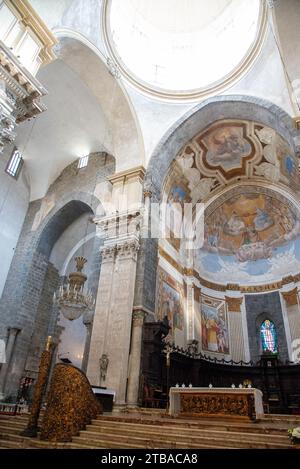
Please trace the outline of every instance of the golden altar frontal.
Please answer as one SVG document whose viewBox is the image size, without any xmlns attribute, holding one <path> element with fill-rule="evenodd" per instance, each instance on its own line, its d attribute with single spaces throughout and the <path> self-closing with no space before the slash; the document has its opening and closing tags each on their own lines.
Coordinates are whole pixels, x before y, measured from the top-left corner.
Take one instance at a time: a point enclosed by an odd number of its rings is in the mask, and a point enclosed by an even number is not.
<svg viewBox="0 0 300 469">
<path fill-rule="evenodd" d="M 172 387 L 169 393 L 169 399 L 170 405 L 169 410 L 169 414 L 173 416 L 188 417 L 217 417 L 222 418 L 227 417 L 231 417 L 255 421 L 264 417 L 262 394 L 260 390 L 253 388 L 194 388 Z"/>
</svg>

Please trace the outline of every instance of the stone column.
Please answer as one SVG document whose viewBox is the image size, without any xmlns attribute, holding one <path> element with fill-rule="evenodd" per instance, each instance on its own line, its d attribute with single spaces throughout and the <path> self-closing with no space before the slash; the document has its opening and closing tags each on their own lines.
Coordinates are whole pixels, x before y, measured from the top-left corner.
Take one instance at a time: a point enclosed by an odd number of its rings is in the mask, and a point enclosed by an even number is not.
<svg viewBox="0 0 300 469">
<path fill-rule="evenodd" d="M 241 360 L 245 360 L 245 350 L 244 343 L 243 330 L 241 310 L 241 306 L 243 301 L 243 297 L 233 297 L 225 296 L 226 303 L 227 303 L 229 324 L 230 330 L 230 353 L 232 360 L 237 362 Z"/>
<path fill-rule="evenodd" d="M 8 329 L 9 333 L 7 344 L 6 347 L 6 363 L 3 363 L 0 372 L 0 399 L 3 399 L 4 395 L 6 381 L 7 379 L 7 375 L 8 369 L 11 359 L 17 334 L 21 330 L 18 328 L 13 327 Z"/>
<path fill-rule="evenodd" d="M 149 225 L 150 221 L 151 209 L 151 200 L 152 194 L 151 187 L 150 183 L 144 185 L 144 193 L 143 191 L 144 199 L 144 209 L 143 220 L 143 224 L 141 232 L 141 238 L 148 238 L 149 236 L 150 227 Z"/>
<path fill-rule="evenodd" d="M 195 340 L 194 333 L 194 301 L 195 297 L 194 286 L 194 278 L 190 276 L 186 276 L 185 278 L 186 288 L 186 313 L 187 311 L 186 320 L 186 339 L 187 343 L 190 343 L 194 338 Z"/>
<path fill-rule="evenodd" d="M 283 319 L 285 318 L 285 311 L 288 322 L 288 325 L 285 324 L 285 329 L 287 337 L 287 342 L 291 342 L 290 343 L 289 357 L 291 361 L 300 362 L 300 352 L 299 354 L 300 346 L 300 311 L 297 286 L 291 290 L 287 291 L 281 291 L 281 294 L 284 301 L 282 305 Z"/>
<path fill-rule="evenodd" d="M 116 250 L 115 246 L 106 246 L 101 248 L 102 259 L 98 290 L 95 309 L 91 338 L 89 356 L 87 370 L 87 375 L 91 384 L 96 386 L 100 385 L 100 365 L 99 360 L 103 353 L 106 353 L 105 348 L 106 347 L 105 342 L 108 321 L 108 317 L 110 313 L 112 290 L 114 280 L 115 258 Z"/>
<path fill-rule="evenodd" d="M 88 365 L 88 377 L 92 385 L 99 385 L 100 375 L 100 358 L 104 353 L 108 359 L 108 366 L 104 384 L 108 388 L 112 388 L 116 393 L 115 405 L 126 405 L 126 392 L 128 372 L 129 352 L 131 332 L 131 324 L 135 286 L 137 253 L 139 248 L 139 227 L 141 219 L 141 212 L 135 211 L 120 215 L 108 217 L 99 221 L 107 235 L 107 239 L 102 249 L 102 261 L 92 334 L 89 360 Z"/>
<path fill-rule="evenodd" d="M 91 339 L 93 320 L 93 314 L 88 314 L 83 317 L 83 324 L 85 325 L 86 329 L 86 336 L 84 350 L 82 363 L 81 368 L 84 373 L 86 373 L 87 369 L 89 354 Z"/>
<path fill-rule="evenodd" d="M 144 311 L 138 310 L 133 312 L 132 319 L 131 346 L 129 362 L 128 386 L 127 389 L 127 402 L 128 406 L 135 407 L 138 403 L 139 384 L 140 374 L 141 358 L 142 340 L 142 336 L 143 326 L 145 315 Z"/>
</svg>

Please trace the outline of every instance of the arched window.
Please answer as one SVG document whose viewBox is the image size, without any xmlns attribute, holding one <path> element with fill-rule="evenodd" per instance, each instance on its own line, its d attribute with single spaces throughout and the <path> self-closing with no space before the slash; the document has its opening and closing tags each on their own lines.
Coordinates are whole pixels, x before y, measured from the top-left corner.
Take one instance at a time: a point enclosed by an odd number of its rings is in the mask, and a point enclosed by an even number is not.
<svg viewBox="0 0 300 469">
<path fill-rule="evenodd" d="M 262 348 L 263 352 L 267 352 L 276 353 L 278 352 L 277 341 L 277 336 L 276 329 L 274 323 L 267 319 L 261 324 L 260 333 Z"/>
</svg>

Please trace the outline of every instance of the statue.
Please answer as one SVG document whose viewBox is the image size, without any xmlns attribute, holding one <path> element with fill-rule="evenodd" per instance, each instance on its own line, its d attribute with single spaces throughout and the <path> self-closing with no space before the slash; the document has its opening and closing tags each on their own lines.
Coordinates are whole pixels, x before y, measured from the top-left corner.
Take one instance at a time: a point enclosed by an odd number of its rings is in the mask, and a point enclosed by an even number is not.
<svg viewBox="0 0 300 469">
<path fill-rule="evenodd" d="M 101 382 L 106 380 L 106 376 L 109 360 L 107 354 L 102 354 L 102 355 L 99 361 L 100 367 L 100 385 L 101 383 Z"/>
</svg>

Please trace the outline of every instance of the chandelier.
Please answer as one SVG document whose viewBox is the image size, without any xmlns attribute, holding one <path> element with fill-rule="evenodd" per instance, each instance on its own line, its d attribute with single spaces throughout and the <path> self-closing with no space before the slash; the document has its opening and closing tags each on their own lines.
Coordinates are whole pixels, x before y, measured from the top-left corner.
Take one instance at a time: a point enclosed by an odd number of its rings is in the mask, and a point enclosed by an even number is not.
<svg viewBox="0 0 300 469">
<path fill-rule="evenodd" d="M 75 259 L 77 272 L 71 272 L 68 276 L 68 280 L 67 285 L 62 285 L 54 294 L 53 301 L 66 319 L 73 320 L 78 319 L 82 314 L 92 310 L 95 305 L 95 300 L 91 292 L 92 291 L 84 291 L 84 285 L 88 277 L 82 272 L 83 268 L 87 261 L 84 257 L 76 257 Z"/>
</svg>

